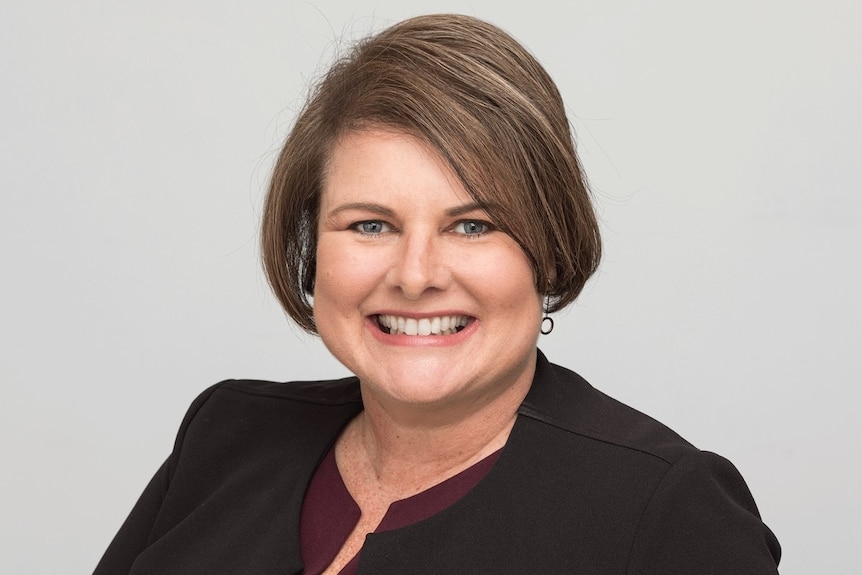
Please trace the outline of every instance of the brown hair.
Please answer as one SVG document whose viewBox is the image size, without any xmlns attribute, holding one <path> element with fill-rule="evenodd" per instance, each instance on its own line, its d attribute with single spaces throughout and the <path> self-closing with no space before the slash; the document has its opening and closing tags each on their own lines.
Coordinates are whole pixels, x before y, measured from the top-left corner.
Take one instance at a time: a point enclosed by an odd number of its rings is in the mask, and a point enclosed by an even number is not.
<svg viewBox="0 0 862 575">
<path fill-rule="evenodd" d="M 348 131 L 377 126 L 399 129 L 430 143 L 453 170 L 475 201 L 492 216 L 495 225 L 515 239 L 533 263 L 537 290 L 549 298 L 549 311 L 554 312 L 573 302 L 598 265 L 602 251 L 599 230 L 561 97 L 548 73 L 525 48 L 504 31 L 478 19 L 460 15 L 429 15 L 408 19 L 358 43 L 350 53 L 335 63 L 313 90 L 287 138 L 276 163 L 264 209 L 262 228 L 262 257 L 269 284 L 289 315 L 306 331 L 316 332 L 310 298 L 314 290 L 319 202 L 329 155 L 338 138 Z"/>
</svg>

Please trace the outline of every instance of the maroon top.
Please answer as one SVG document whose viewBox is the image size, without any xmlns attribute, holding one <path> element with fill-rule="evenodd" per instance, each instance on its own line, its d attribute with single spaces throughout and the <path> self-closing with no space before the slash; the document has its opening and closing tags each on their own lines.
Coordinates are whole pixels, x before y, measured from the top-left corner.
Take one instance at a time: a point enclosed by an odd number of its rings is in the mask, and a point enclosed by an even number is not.
<svg viewBox="0 0 862 575">
<path fill-rule="evenodd" d="M 319 575 L 329 566 L 360 519 L 361 511 L 344 484 L 336 463 L 334 449 L 330 449 L 325 458 L 316 471 L 309 486 L 302 505 L 300 531 L 301 553 L 305 564 L 304 575 Z M 432 516 L 453 504 L 474 487 L 489 471 L 499 455 L 497 451 L 458 474 L 409 498 L 393 502 L 374 533 L 402 528 Z M 341 571 L 338 575 L 356 575 L 361 549 Z"/>
</svg>

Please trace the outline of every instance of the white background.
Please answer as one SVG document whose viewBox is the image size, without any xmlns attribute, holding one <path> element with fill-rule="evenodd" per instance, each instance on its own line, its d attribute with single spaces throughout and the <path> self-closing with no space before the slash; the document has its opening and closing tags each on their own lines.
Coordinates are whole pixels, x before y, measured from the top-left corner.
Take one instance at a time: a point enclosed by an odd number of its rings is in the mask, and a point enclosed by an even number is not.
<svg viewBox="0 0 862 575">
<path fill-rule="evenodd" d="M 576 369 L 603 390 L 667 423 L 700 447 L 722 453 L 738 465 L 784 549 L 782 574 L 855 574 L 862 512 L 859 409 L 862 182 L 862 15 L 857 1 L 590 1 L 556 2 L 442 1 L 154 1 L 144 2 L 3 0 L 0 6 L 0 422 L 0 573 L 89 573 L 153 472 L 168 453 L 185 408 L 201 389 L 228 376 L 286 380 L 344 375 L 318 341 L 289 326 L 269 293 L 257 261 L 257 224 L 270 165 L 312 78 L 329 63 L 339 46 L 405 17 L 427 12 L 454 11 L 478 15 L 509 30 L 535 53 L 556 79 L 565 97 L 603 223 L 607 252 L 600 272 L 540 346 L 553 360 Z"/>
</svg>

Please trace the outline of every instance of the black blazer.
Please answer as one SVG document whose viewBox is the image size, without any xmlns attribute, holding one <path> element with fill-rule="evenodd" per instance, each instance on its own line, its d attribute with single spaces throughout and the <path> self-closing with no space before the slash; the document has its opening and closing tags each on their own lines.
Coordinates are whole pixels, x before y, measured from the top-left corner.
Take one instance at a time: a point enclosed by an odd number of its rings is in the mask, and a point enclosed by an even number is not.
<svg viewBox="0 0 862 575">
<path fill-rule="evenodd" d="M 763 524 L 746 484 L 732 465 L 717 455 L 699 451 L 665 426 L 595 390 L 577 374 L 548 362 L 540 352 L 535 379 L 508 441 L 488 475 L 462 499 L 435 516 L 405 528 L 368 536 L 362 551 L 358 574 L 543 574 L 629 574 L 776 574 L 781 549 L 771 531 Z M 212 387 L 195 400 L 182 423 L 172 454 L 153 478 L 95 570 L 95 575 L 248 574 L 301 574 L 303 567 L 299 546 L 299 516 L 304 493 L 315 469 L 346 423 L 362 409 L 357 379 L 283 383 L 229 380 Z"/>
</svg>

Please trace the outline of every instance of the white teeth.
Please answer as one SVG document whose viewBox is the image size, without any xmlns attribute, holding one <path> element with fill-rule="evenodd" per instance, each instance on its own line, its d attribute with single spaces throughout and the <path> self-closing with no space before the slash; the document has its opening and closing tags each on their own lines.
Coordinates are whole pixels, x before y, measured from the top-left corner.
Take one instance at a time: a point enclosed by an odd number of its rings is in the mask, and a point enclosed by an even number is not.
<svg viewBox="0 0 862 575">
<path fill-rule="evenodd" d="M 423 318 L 418 321 L 418 335 L 426 336 L 431 334 L 431 322 L 428 318 Z"/>
<path fill-rule="evenodd" d="M 416 319 L 410 318 L 406 318 L 405 321 L 404 333 L 408 335 L 418 335 L 418 323 Z"/>
<path fill-rule="evenodd" d="M 391 334 L 402 334 L 414 336 L 441 335 L 450 335 L 456 333 L 469 322 L 469 317 L 460 315 L 444 316 L 417 319 L 391 315 L 378 315 L 378 324 Z"/>
</svg>

